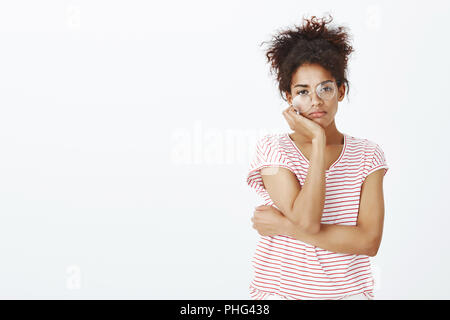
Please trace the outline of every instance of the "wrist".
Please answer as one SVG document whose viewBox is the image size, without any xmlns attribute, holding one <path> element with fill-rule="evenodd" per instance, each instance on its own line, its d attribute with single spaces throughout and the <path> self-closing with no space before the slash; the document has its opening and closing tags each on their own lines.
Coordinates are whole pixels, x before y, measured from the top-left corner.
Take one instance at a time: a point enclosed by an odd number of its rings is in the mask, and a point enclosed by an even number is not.
<svg viewBox="0 0 450 320">
<path fill-rule="evenodd" d="M 296 227 L 294 223 L 287 218 L 284 219 L 284 223 L 282 226 L 283 230 L 283 234 L 293 238 L 296 238 Z"/>
<path fill-rule="evenodd" d="M 292 222 L 290 220 L 286 219 L 287 221 L 284 226 L 284 232 L 283 234 L 300 241 L 312 244 L 317 234 L 314 234 L 306 233 L 300 228 Z"/>
<path fill-rule="evenodd" d="M 312 140 L 312 144 L 315 145 L 325 146 L 326 144 L 326 137 L 325 133 L 321 132 L 321 133 L 316 135 Z"/>
</svg>

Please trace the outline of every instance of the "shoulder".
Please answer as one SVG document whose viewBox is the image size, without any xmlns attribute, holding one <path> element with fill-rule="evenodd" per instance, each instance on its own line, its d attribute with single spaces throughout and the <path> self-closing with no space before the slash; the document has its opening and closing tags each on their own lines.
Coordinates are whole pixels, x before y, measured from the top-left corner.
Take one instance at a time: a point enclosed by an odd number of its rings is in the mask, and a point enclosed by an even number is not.
<svg viewBox="0 0 450 320">
<path fill-rule="evenodd" d="M 293 166 L 291 156 L 292 158 L 292 152 L 290 152 L 288 142 L 286 142 L 286 133 L 273 133 L 269 134 L 266 134 L 257 139 L 257 160 L 259 161 L 263 160 L 267 163 L 276 164 L 283 164 L 287 166 Z"/>
<path fill-rule="evenodd" d="M 354 145 L 360 146 L 354 149 L 358 150 L 359 156 L 358 158 L 362 161 L 362 169 L 364 173 L 364 181 L 367 176 L 379 169 L 384 168 L 384 172 L 383 176 L 385 175 L 389 168 L 384 152 L 380 144 L 370 139 L 357 137 L 351 137 L 355 140 Z"/>
<path fill-rule="evenodd" d="M 349 134 L 347 134 L 347 137 L 351 140 L 353 144 L 361 146 L 368 146 L 368 147 L 376 145 L 377 144 L 373 141 L 366 138 L 359 137 L 357 136 L 353 136 Z"/>
<path fill-rule="evenodd" d="M 271 134 L 266 134 L 257 139 L 257 145 L 259 148 L 263 148 L 265 149 L 269 148 L 270 150 L 279 152 L 284 150 L 286 147 L 285 139 L 284 138 L 286 134 L 284 133 L 269 133 Z"/>
<path fill-rule="evenodd" d="M 274 143 L 278 143 L 283 140 L 282 139 L 285 134 L 283 133 L 268 133 L 270 134 L 265 134 L 261 136 L 258 140 L 258 142 L 264 143 L 268 143 L 272 144 Z"/>
<path fill-rule="evenodd" d="M 351 143 L 352 146 L 355 150 L 367 155 L 373 155 L 375 151 L 376 152 L 382 152 L 382 149 L 380 145 L 376 142 L 372 140 L 366 138 L 351 136 L 353 135 L 347 135 L 348 139 L 352 142 Z"/>
</svg>

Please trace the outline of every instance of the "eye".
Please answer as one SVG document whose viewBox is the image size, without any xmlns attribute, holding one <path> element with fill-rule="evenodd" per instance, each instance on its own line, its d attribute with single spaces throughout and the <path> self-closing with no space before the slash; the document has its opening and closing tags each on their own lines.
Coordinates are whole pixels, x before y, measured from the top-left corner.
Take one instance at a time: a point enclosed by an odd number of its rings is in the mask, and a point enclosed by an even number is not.
<svg viewBox="0 0 450 320">
<path fill-rule="evenodd" d="M 327 86 L 328 87 L 322 87 L 320 90 L 320 91 L 325 92 L 329 92 L 333 90 L 331 87 Z"/>
<path fill-rule="evenodd" d="M 297 95 L 304 95 L 308 93 L 304 93 L 308 91 L 306 90 L 302 90 L 300 91 L 299 92 L 298 90 Z"/>
<path fill-rule="evenodd" d="M 331 95 L 333 93 L 333 89 L 328 87 L 324 88 L 321 88 L 323 89 L 319 90 L 318 94 L 320 95 L 322 94 Z"/>
</svg>

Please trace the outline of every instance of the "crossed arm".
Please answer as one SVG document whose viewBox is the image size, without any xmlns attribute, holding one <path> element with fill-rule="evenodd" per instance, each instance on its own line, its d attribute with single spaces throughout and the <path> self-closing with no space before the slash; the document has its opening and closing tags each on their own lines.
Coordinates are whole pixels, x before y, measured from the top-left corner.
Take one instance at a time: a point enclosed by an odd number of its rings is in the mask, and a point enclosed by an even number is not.
<svg viewBox="0 0 450 320">
<path fill-rule="evenodd" d="M 288 206 L 290 200 L 285 196 L 290 194 L 296 197 L 301 190 L 300 184 L 292 172 L 284 168 L 279 168 L 276 174 L 265 175 L 262 173 L 264 183 L 272 199 L 279 210 L 271 206 L 265 206 L 261 210 L 256 210 L 253 219 L 254 227 L 261 235 L 272 235 L 283 234 L 324 249 L 330 251 L 339 253 L 360 254 L 371 256 L 376 255 L 381 242 L 384 217 L 384 206 L 383 185 L 384 169 L 380 168 L 367 176 L 361 188 L 360 203 L 357 224 L 356 226 L 349 226 L 326 224 L 321 223 L 316 232 L 309 232 L 290 219 L 281 211 Z"/>
</svg>

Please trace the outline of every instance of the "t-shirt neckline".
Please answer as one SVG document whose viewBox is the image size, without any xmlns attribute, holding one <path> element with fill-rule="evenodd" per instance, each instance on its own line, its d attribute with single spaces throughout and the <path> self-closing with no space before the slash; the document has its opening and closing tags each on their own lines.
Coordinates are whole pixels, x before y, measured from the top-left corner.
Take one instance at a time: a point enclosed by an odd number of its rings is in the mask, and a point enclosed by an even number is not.
<svg viewBox="0 0 450 320">
<path fill-rule="evenodd" d="M 327 172 L 331 171 L 340 161 L 343 157 L 346 150 L 347 144 L 348 143 L 347 140 L 348 138 L 346 134 L 344 133 L 343 132 L 344 140 L 343 148 L 339 157 L 338 158 L 326 171 Z M 308 159 L 306 158 L 298 147 L 292 139 L 290 138 L 289 133 L 286 133 L 285 135 L 287 139 L 291 142 L 295 149 L 300 155 L 307 163 L 309 166 L 310 164 L 310 163 Z"/>
</svg>

